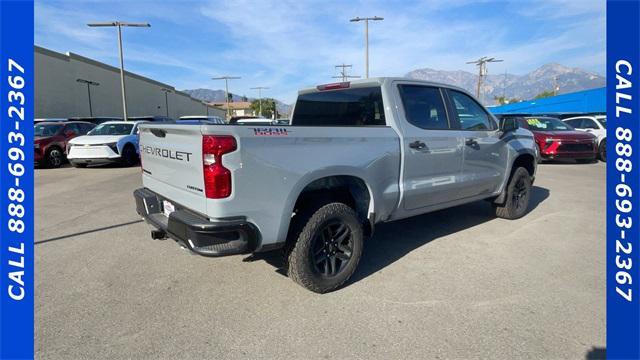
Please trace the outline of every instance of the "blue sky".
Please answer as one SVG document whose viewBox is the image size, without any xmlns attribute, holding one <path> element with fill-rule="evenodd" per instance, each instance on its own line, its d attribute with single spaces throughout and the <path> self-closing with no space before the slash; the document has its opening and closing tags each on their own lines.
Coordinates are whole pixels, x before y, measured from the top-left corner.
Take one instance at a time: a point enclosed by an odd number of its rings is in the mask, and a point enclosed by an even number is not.
<svg viewBox="0 0 640 360">
<path fill-rule="evenodd" d="M 354 16 L 383 16 L 385 21 L 370 23 L 370 76 L 401 76 L 414 69 L 427 67 L 436 69 L 477 71 L 467 61 L 486 55 L 505 59 L 504 63 L 491 64 L 489 72 L 524 74 L 550 61 L 603 74 L 605 70 L 605 0 L 491 1 L 447 0 L 429 1 L 330 1 L 282 0 L 246 1 L 36 1 L 35 12 L 35 44 L 60 52 L 71 51 L 118 67 L 116 31 L 112 28 L 87 28 L 86 22 L 121 20 L 151 23 L 151 28 L 127 28 L 123 32 L 126 69 L 169 84 L 179 89 L 203 88 L 222 89 L 224 85 L 209 78 L 225 74 L 242 76 L 230 84 L 230 92 L 258 96 L 250 87 L 269 86 L 264 95 L 292 103 L 299 88 L 333 81 L 331 77 L 337 74 L 334 65 L 342 63 L 353 64 L 352 75 L 364 75 L 364 24 L 348 22 Z"/>
</svg>

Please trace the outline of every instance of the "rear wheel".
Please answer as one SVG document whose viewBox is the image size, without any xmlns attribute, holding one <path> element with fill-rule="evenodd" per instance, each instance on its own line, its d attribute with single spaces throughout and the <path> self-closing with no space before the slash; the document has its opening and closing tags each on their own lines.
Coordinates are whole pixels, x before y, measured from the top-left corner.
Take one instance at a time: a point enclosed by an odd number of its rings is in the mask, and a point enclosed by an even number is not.
<svg viewBox="0 0 640 360">
<path fill-rule="evenodd" d="M 606 138 L 602 140 L 599 146 L 599 149 L 598 156 L 601 161 L 606 162 L 607 153 L 606 152 Z"/>
<path fill-rule="evenodd" d="M 321 207 L 310 215 L 296 220 L 302 223 L 293 224 L 293 229 L 300 229 L 291 234 L 295 241 L 288 254 L 288 274 L 293 281 L 313 292 L 324 293 L 334 290 L 346 282 L 353 275 L 361 256 L 363 245 L 363 231 L 362 226 L 353 209 L 342 203 L 331 203 Z"/>
<path fill-rule="evenodd" d="M 506 189 L 507 192 L 505 201 L 503 205 L 496 206 L 496 216 L 507 219 L 517 219 L 525 215 L 529 205 L 532 184 L 529 172 L 524 167 L 518 167 L 513 173 Z"/>
<path fill-rule="evenodd" d="M 138 156 L 136 152 L 134 147 L 130 144 L 128 144 L 123 148 L 122 155 L 122 161 L 124 165 L 129 166 L 133 166 L 137 164 L 138 160 Z"/>
<path fill-rule="evenodd" d="M 62 150 L 59 148 L 54 146 L 50 148 L 46 151 L 45 156 L 46 166 L 48 167 L 55 168 L 59 168 L 62 164 L 64 157 Z"/>
</svg>

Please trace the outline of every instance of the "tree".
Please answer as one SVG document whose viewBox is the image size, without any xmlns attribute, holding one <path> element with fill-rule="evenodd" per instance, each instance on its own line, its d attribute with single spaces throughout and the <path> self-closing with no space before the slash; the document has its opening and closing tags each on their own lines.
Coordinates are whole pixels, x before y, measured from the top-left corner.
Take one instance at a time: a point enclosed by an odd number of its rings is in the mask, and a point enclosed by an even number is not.
<svg viewBox="0 0 640 360">
<path fill-rule="evenodd" d="M 555 96 L 554 91 L 550 90 L 546 90 L 541 93 L 540 93 L 534 97 L 534 99 L 538 99 L 550 97 Z"/>
<path fill-rule="evenodd" d="M 275 110 L 275 100 L 270 98 L 262 98 L 262 114 L 259 114 L 260 104 L 260 99 L 253 100 L 251 104 L 251 108 L 256 114 L 261 115 L 270 119 L 273 115 Z"/>
<path fill-rule="evenodd" d="M 521 100 L 522 99 L 514 98 L 509 99 L 504 96 L 494 96 L 494 100 L 500 105 L 510 104 L 520 102 Z"/>
<path fill-rule="evenodd" d="M 248 99 L 244 94 L 241 98 L 242 103 L 243 102 L 247 102 L 248 100 Z"/>
<path fill-rule="evenodd" d="M 227 95 L 228 102 L 233 102 L 233 94 L 229 92 Z"/>
</svg>

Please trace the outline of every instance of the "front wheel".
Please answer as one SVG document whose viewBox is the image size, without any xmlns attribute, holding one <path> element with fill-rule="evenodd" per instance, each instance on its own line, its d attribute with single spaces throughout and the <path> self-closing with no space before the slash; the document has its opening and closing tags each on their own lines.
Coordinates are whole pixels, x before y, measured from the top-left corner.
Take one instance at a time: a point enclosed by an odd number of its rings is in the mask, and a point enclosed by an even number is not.
<svg viewBox="0 0 640 360">
<path fill-rule="evenodd" d="M 46 165 L 47 167 L 54 168 L 59 168 L 62 164 L 64 157 L 62 150 L 56 147 L 51 147 L 53 148 L 48 149 L 45 155 Z"/>
<path fill-rule="evenodd" d="M 135 149 L 132 145 L 126 145 L 123 149 L 122 156 L 122 161 L 124 165 L 129 167 L 132 166 L 136 165 L 138 161 L 138 156 Z"/>
<path fill-rule="evenodd" d="M 321 207 L 308 217 L 296 220 L 301 222 L 298 227 L 302 230 L 297 234 L 293 234 L 295 243 L 288 254 L 288 273 L 291 279 L 307 289 L 317 293 L 324 293 L 334 290 L 346 282 L 353 275 L 361 256 L 363 245 L 363 232 L 362 225 L 353 209 L 342 203 L 331 203 Z"/>
<path fill-rule="evenodd" d="M 507 219 L 517 219 L 525 215 L 529 205 L 532 184 L 529 172 L 524 167 L 518 167 L 513 173 L 506 189 L 507 192 L 505 201 L 503 205 L 496 206 L 496 216 Z"/>
<path fill-rule="evenodd" d="M 606 148 L 606 139 L 603 139 L 600 144 L 599 147 L 598 157 L 599 157 L 601 161 L 606 162 L 607 153 Z"/>
</svg>

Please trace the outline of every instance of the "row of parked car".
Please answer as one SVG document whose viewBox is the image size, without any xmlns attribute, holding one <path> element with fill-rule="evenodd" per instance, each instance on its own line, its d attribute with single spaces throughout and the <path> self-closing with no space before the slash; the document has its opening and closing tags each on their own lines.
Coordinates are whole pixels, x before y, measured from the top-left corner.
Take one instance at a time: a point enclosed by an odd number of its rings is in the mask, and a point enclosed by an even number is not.
<svg viewBox="0 0 640 360">
<path fill-rule="evenodd" d="M 119 118 L 109 117 L 36 119 L 34 129 L 34 160 L 36 166 L 59 168 L 67 159 L 73 167 L 84 167 L 95 164 L 120 163 L 127 166 L 134 166 L 139 160 L 138 137 L 138 125 L 147 122 L 174 122 L 182 124 L 214 124 L 221 125 L 226 124 L 223 118 L 216 116 L 183 116 L 176 120 L 161 116 L 145 116 L 141 117 L 130 117 L 127 122 Z M 253 117 L 237 117 L 231 119 L 230 123 L 241 125 L 287 125 L 289 120 L 283 119 L 275 120 Z"/>
<path fill-rule="evenodd" d="M 570 159 L 586 163 L 600 160 L 606 163 L 606 115 L 588 115 L 561 119 L 548 116 L 534 116 L 500 115 L 501 127 L 519 127 L 528 129 L 534 134 L 541 160 Z"/>
</svg>

